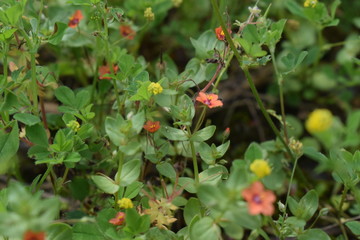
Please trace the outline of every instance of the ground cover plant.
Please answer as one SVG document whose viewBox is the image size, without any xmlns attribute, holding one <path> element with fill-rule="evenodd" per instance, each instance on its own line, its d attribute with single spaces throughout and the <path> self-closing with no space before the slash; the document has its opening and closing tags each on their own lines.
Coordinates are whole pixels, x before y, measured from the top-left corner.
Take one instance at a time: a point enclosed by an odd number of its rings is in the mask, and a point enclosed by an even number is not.
<svg viewBox="0 0 360 240">
<path fill-rule="evenodd" d="M 359 239 L 360 233 L 360 136 L 360 101 L 358 93 L 360 81 L 359 54 L 360 2 L 347 0 L 283 0 L 238 1 L 234 0 L 141 0 L 137 1 L 85 0 L 2 0 L 0 4 L 0 130 L 0 239 L 23 240 L 184 239 L 198 240 L 227 239 L 335 239 L 342 240 Z"/>
</svg>

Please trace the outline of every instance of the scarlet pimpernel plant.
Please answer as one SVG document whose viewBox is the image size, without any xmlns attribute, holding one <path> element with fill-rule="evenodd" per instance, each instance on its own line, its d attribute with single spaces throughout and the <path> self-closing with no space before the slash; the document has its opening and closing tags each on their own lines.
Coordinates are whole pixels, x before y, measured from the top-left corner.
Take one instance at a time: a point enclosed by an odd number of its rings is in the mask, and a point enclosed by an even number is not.
<svg viewBox="0 0 360 240">
<path fill-rule="evenodd" d="M 0 239 L 9 240 L 151 239 L 198 240 L 244 239 L 298 239 L 303 240 L 356 239 L 360 234 L 360 193 L 359 189 L 360 175 L 360 115 L 357 88 L 360 82 L 358 17 L 359 1 L 339 0 L 235 1 L 209 1 L 155 0 L 151 1 L 61 0 L 5 0 L 0 2 Z"/>
</svg>

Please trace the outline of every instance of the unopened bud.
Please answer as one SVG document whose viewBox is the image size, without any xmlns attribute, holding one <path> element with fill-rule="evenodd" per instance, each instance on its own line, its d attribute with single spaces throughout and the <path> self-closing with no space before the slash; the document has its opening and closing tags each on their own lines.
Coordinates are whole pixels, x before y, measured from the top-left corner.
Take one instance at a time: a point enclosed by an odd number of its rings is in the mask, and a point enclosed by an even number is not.
<svg viewBox="0 0 360 240">
<path fill-rule="evenodd" d="M 154 12 L 153 14 L 152 9 L 153 8 L 149 7 L 144 11 L 144 17 L 149 21 L 154 21 L 155 17 Z"/>
<path fill-rule="evenodd" d="M 248 11 L 249 10 L 251 14 L 258 16 L 259 13 L 260 15 L 261 10 L 256 6 L 252 7 L 248 7 Z"/>
<path fill-rule="evenodd" d="M 79 130 L 80 126 L 80 124 L 75 120 L 71 120 L 66 126 L 68 127 L 75 132 L 77 132 Z"/>
</svg>

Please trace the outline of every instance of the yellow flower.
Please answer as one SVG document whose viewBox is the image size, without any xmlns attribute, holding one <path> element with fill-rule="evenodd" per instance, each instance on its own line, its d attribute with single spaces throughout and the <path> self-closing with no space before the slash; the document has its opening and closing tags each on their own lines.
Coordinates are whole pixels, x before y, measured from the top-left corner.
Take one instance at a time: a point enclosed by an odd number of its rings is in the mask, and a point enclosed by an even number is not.
<svg viewBox="0 0 360 240">
<path fill-rule="evenodd" d="M 163 89 L 159 83 L 156 83 L 152 82 L 148 87 L 148 91 L 154 94 L 155 95 L 156 95 L 162 92 L 163 90 Z"/>
<path fill-rule="evenodd" d="M 319 0 L 305 0 L 304 5 L 304 7 L 310 7 L 314 8 L 316 5 L 318 1 Z"/>
<path fill-rule="evenodd" d="M 311 112 L 306 121 L 305 126 L 308 132 L 311 133 L 315 133 L 322 132 L 330 128 L 332 124 L 333 120 L 333 116 L 331 112 L 329 110 L 325 109 L 316 109 L 312 112 Z"/>
<path fill-rule="evenodd" d="M 75 132 L 77 132 L 79 130 L 80 126 L 80 124 L 75 120 L 71 120 L 66 126 L 73 130 Z"/>
<path fill-rule="evenodd" d="M 123 198 L 119 200 L 117 201 L 119 202 L 117 202 L 120 208 L 126 209 L 131 208 L 135 207 L 134 206 L 131 199 L 127 198 Z"/>
<path fill-rule="evenodd" d="M 153 8 L 149 7 L 144 11 L 144 17 L 149 21 L 154 21 L 155 17 L 154 12 L 153 14 L 152 9 Z"/>
<path fill-rule="evenodd" d="M 250 170 L 259 178 L 262 178 L 270 174 L 271 172 L 271 168 L 266 160 L 262 159 L 255 159 L 250 166 Z"/>
<path fill-rule="evenodd" d="M 159 229 L 167 229 L 167 226 L 171 226 L 169 225 L 177 220 L 173 215 L 175 210 L 177 210 L 177 207 L 171 203 L 171 202 L 164 198 L 159 199 L 161 200 L 149 200 L 149 204 L 150 208 L 149 209 L 145 209 L 144 213 L 148 215 L 150 215 L 150 221 L 156 225 Z"/>
</svg>

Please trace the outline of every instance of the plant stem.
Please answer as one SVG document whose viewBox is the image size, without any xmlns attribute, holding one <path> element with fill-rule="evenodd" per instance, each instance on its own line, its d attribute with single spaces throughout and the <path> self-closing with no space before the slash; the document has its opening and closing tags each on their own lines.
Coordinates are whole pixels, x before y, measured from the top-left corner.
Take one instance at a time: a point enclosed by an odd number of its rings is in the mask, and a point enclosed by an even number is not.
<svg viewBox="0 0 360 240">
<path fill-rule="evenodd" d="M 9 48 L 9 44 L 5 39 L 4 44 L 4 48 L 3 52 L 4 56 L 3 61 L 3 71 L 4 87 L 7 81 L 8 73 L 8 66 L 7 55 Z"/>
<path fill-rule="evenodd" d="M 69 169 L 67 166 L 64 172 L 60 186 L 61 188 L 65 182 L 66 179 L 69 171 Z"/>
<path fill-rule="evenodd" d="M 285 141 L 287 145 L 289 144 L 289 140 L 288 136 L 287 129 L 286 119 L 284 102 L 283 85 L 283 77 L 279 72 L 276 60 L 275 53 L 275 49 L 274 47 L 270 47 L 270 52 L 272 59 L 273 66 L 274 68 L 277 81 L 279 88 L 280 105 L 281 111 L 282 120 L 283 124 L 284 134 Z"/>
<path fill-rule="evenodd" d="M 52 167 L 49 163 L 47 166 L 47 170 L 46 171 L 42 176 L 38 184 L 37 183 L 36 191 L 38 191 L 47 177 L 50 173 L 52 169 Z"/>
<path fill-rule="evenodd" d="M 221 79 L 223 74 L 225 73 L 229 66 L 233 58 L 234 54 L 235 53 L 231 52 L 228 57 L 228 58 L 225 62 L 225 67 L 223 68 L 222 69 L 219 75 L 218 76 L 213 88 L 213 90 L 217 89 L 217 87 Z"/>
<path fill-rule="evenodd" d="M 192 156 L 193 161 L 194 175 L 195 181 L 195 185 L 198 186 L 199 182 L 199 175 L 197 159 L 195 149 L 194 142 L 190 140 L 189 142 L 190 144 Z"/>
<path fill-rule="evenodd" d="M 124 161 L 124 153 L 119 150 L 118 149 L 117 157 L 119 161 L 118 162 L 118 168 L 115 181 L 117 185 L 118 184 L 120 183 L 121 172 L 123 167 Z"/>
<path fill-rule="evenodd" d="M 344 186 L 344 189 L 342 193 L 341 200 L 339 206 L 339 210 L 338 208 L 339 213 L 338 215 L 339 225 L 344 236 L 345 240 L 348 240 L 348 235 L 347 237 L 346 229 L 345 229 L 341 220 L 341 217 L 343 213 L 343 205 L 345 201 L 346 196 L 348 191 L 349 190 L 347 186 Z"/>
<path fill-rule="evenodd" d="M 194 130 L 194 132 L 197 132 L 201 125 L 204 119 L 206 111 L 206 107 L 203 107 L 203 111 L 202 111 L 201 115 L 200 115 Z"/>
<path fill-rule="evenodd" d="M 285 210 L 287 209 L 288 201 L 288 199 L 290 195 L 291 187 L 295 173 L 296 168 L 297 166 L 298 158 L 296 158 L 294 164 L 291 175 L 289 183 L 289 187 L 288 187 L 285 203 Z M 286 210 L 285 212 L 284 210 L 283 218 L 285 219 Z"/>
<path fill-rule="evenodd" d="M 289 147 L 281 136 L 280 132 L 278 130 L 270 117 L 263 104 L 261 99 L 260 98 L 254 83 L 252 79 L 248 69 L 245 67 L 241 66 L 242 60 L 240 55 L 236 48 L 232 39 L 230 35 L 227 30 L 224 20 L 223 20 L 216 2 L 216 0 L 211 0 L 211 2 L 221 26 L 225 35 L 227 41 L 228 41 L 229 45 L 238 61 L 240 66 L 244 72 L 252 92 L 260 108 L 260 109 L 266 120 L 275 134 L 280 140 L 293 160 L 295 160 L 295 156 L 294 155 L 291 151 Z"/>
</svg>

